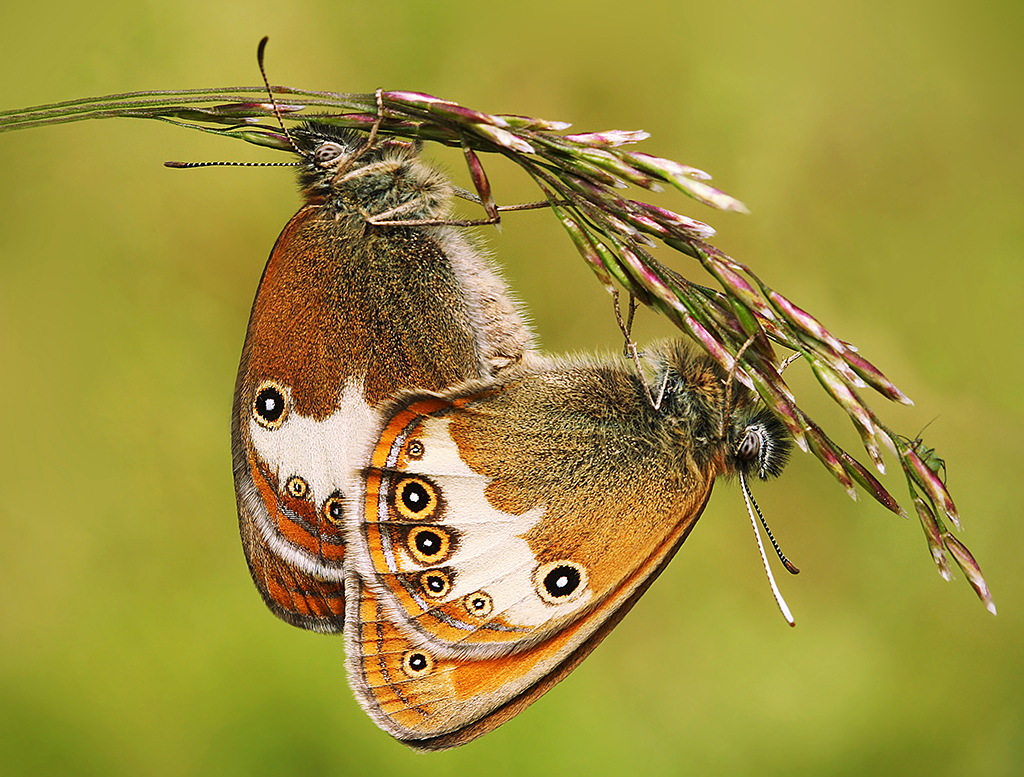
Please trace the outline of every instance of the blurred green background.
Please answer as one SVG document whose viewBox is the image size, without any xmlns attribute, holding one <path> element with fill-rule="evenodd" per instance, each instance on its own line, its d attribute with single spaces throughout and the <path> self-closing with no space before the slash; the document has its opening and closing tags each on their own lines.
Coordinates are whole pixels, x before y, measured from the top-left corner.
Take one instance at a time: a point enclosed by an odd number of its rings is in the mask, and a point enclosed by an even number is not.
<svg viewBox="0 0 1024 777">
<path fill-rule="evenodd" d="M 272 82 L 337 91 L 423 90 L 485 110 L 570 119 L 578 130 L 645 128 L 654 135 L 643 149 L 710 170 L 718 184 L 751 206 L 752 215 L 717 214 L 677 195 L 658 200 L 717 226 L 720 244 L 874 360 L 918 403 L 912 408 L 882 407 L 884 419 L 910 437 L 931 421 L 926 438 L 947 459 L 949 483 L 1001 613 L 991 618 L 962 579 L 944 584 L 929 559 L 921 529 L 864 500 L 854 504 L 811 457 L 799 453 L 782 479 L 757 489 L 758 499 L 801 576 L 780 581 L 799 625 L 787 628 L 770 597 L 736 485 L 723 483 L 697 529 L 663 577 L 595 654 L 529 711 L 481 740 L 453 752 L 417 757 L 377 730 L 354 703 L 344 678 L 341 641 L 292 629 L 269 616 L 249 581 L 236 532 L 229 449 L 229 417 L 235 369 L 254 289 L 273 240 L 298 204 L 288 169 L 164 170 L 164 159 L 276 159 L 281 155 L 155 123 L 117 119 L 0 135 L 0 733 L 0 772 L 12 775 L 565 774 L 820 775 L 1024 775 L 1024 526 L 1019 488 L 1024 449 L 1020 307 L 1024 284 L 1024 6 L 1019 2 L 685 2 L 619 3 L 205 2 L 5 3 L 0 10 L 0 109 L 128 90 L 254 84 L 256 41 L 269 33 Z M 517 214 L 486 234 L 549 350 L 610 350 L 620 345 L 609 302 L 548 213 Z M 856 447 L 856 437 L 800 366 L 791 379 L 810 412 L 843 442 Z M 523 175 L 504 161 L 487 162 L 499 201 L 533 199 Z M 638 327 L 642 340 L 671 331 L 648 313 Z M 436 158 L 468 186 L 460 158 L 439 151 Z M 902 498 L 901 478 L 884 481 Z"/>
</svg>

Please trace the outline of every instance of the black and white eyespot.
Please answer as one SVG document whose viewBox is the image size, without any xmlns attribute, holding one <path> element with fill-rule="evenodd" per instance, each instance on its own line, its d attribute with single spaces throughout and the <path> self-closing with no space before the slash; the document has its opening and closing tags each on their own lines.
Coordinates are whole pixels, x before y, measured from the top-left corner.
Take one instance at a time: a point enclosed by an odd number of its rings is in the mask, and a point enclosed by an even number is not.
<svg viewBox="0 0 1024 777">
<path fill-rule="evenodd" d="M 314 163 L 317 167 L 324 168 L 329 166 L 333 162 L 345 153 L 345 148 L 336 142 L 326 141 L 317 146 L 313 153 L 313 159 Z"/>
<path fill-rule="evenodd" d="M 411 529 L 408 533 L 406 541 L 406 548 L 415 561 L 423 565 L 435 565 L 447 559 L 453 549 L 453 539 L 451 534 L 446 530 L 436 526 L 418 526 Z"/>
<path fill-rule="evenodd" d="M 296 499 L 304 499 L 309 493 L 309 485 L 304 479 L 298 476 L 292 476 L 286 481 L 285 488 L 288 495 Z"/>
<path fill-rule="evenodd" d="M 287 388 L 276 382 L 267 380 L 260 383 L 256 390 L 252 405 L 252 417 L 263 427 L 272 430 L 279 428 L 287 417 L 289 392 Z"/>
<path fill-rule="evenodd" d="M 419 678 L 427 675 L 434 669 L 434 660 L 429 654 L 421 650 L 412 650 L 403 654 L 402 659 L 402 670 L 409 678 Z"/>
<path fill-rule="evenodd" d="M 787 462 L 792 444 L 788 431 L 776 417 L 767 410 L 762 410 L 744 428 L 735 452 L 736 465 L 739 470 L 747 474 L 756 474 L 762 480 L 779 475 Z"/>
<path fill-rule="evenodd" d="M 335 491 L 325 502 L 322 508 L 322 513 L 325 519 L 336 525 L 343 525 L 344 515 L 344 500 L 341 492 Z"/>
<path fill-rule="evenodd" d="M 557 605 L 572 601 L 579 597 L 586 590 L 588 579 L 586 569 L 574 561 L 562 560 L 547 563 L 537 568 L 533 576 L 535 589 L 542 600 L 550 604 Z"/>
<path fill-rule="evenodd" d="M 394 489 L 394 506 L 401 517 L 408 520 L 423 520 L 433 517 L 437 512 L 439 501 L 439 496 L 437 487 L 427 480 L 419 477 L 407 477 L 398 481 Z"/>
<path fill-rule="evenodd" d="M 464 597 L 462 601 L 463 606 L 469 614 L 480 618 L 484 618 L 490 615 L 493 610 L 493 600 L 491 596 L 483 591 L 477 591 Z"/>
<path fill-rule="evenodd" d="M 439 599 L 445 597 L 451 589 L 452 581 L 451 573 L 447 570 L 439 569 L 432 569 L 424 572 L 420 575 L 419 580 L 420 587 L 423 593 L 430 598 Z"/>
</svg>

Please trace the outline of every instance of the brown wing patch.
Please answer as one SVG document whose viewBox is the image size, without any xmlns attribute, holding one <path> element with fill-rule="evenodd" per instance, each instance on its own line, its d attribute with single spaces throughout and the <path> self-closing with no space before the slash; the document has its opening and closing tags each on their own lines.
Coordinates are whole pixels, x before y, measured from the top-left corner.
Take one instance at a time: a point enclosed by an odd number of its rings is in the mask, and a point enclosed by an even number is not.
<svg viewBox="0 0 1024 777">
<path fill-rule="evenodd" d="M 317 206 L 306 206 L 295 215 L 282 232 L 268 262 L 254 303 L 248 331 L 246 375 L 251 387 L 269 378 L 291 386 L 295 411 L 320 421 L 334 412 L 340 387 L 349 379 L 364 378 L 366 402 L 375 407 L 404 386 L 439 390 L 462 380 L 480 375 L 475 337 L 460 286 L 449 261 L 435 241 L 417 230 L 371 229 L 361 220 L 338 219 Z"/>
</svg>

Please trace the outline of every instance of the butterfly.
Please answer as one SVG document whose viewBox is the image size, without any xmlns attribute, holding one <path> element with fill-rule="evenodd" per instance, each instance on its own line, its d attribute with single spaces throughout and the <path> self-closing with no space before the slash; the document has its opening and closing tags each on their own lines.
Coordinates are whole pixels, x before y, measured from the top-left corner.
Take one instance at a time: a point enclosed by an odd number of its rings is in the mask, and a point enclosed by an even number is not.
<svg viewBox="0 0 1024 777">
<path fill-rule="evenodd" d="M 694 353 L 681 342 L 669 342 L 648 350 L 659 398 L 654 402 L 642 376 L 619 363 L 587 359 L 544 359 L 535 355 L 492 379 L 471 381 L 443 392 L 405 391 L 385 407 L 360 488 L 345 514 L 350 557 L 345 579 L 347 622 L 344 630 L 349 680 L 359 702 L 380 727 L 413 749 L 438 750 L 464 744 L 515 716 L 573 670 L 617 624 L 674 556 L 705 508 L 717 476 L 739 475 L 746 495 L 748 475 L 766 479 L 782 472 L 792 445 L 784 425 L 709 357 Z"/>
<path fill-rule="evenodd" d="M 253 305 L 238 372 L 232 418 L 233 467 L 241 537 L 251 576 L 271 611 L 295 626 L 322 632 L 340 632 L 345 618 L 344 576 L 349 562 L 345 525 L 347 501 L 361 491 L 360 471 L 381 406 L 403 388 L 439 390 L 466 380 L 491 378 L 522 360 L 532 338 L 505 285 L 479 251 L 461 233 L 446 225 L 402 226 L 387 221 L 444 221 L 454 190 L 443 175 L 419 159 L 419 144 L 391 139 L 367 140 L 366 136 L 327 125 L 310 123 L 286 132 L 300 158 L 300 187 L 305 203 L 284 228 L 270 255 Z"/>
<path fill-rule="evenodd" d="M 778 475 L 790 450 L 786 429 L 710 359 L 673 342 L 650 351 L 658 402 L 639 373 L 611 361 L 546 359 L 535 353 L 530 332 L 503 282 L 462 234 L 443 224 L 454 190 L 443 176 L 419 160 L 417 144 L 394 140 L 368 141 L 355 133 L 312 122 L 288 133 L 301 158 L 300 183 L 305 203 L 284 229 L 271 254 L 253 306 L 236 384 L 231 435 L 241 537 L 252 578 L 272 612 L 293 625 L 322 632 L 345 632 L 348 677 L 358 700 L 380 727 L 414 749 L 444 749 L 468 742 L 511 718 L 569 673 L 621 619 L 674 555 L 702 512 L 717 475 Z"/>
</svg>

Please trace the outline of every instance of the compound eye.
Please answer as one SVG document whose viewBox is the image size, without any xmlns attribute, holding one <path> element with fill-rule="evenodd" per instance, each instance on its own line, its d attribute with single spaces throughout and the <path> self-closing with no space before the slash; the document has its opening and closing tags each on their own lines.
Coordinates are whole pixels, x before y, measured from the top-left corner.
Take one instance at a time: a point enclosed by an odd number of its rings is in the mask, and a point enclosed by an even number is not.
<svg viewBox="0 0 1024 777">
<path fill-rule="evenodd" d="M 763 445 L 763 437 L 764 431 L 759 426 L 749 426 L 745 431 L 744 436 L 736 453 L 737 458 L 742 462 L 747 463 L 759 462 Z"/>
<path fill-rule="evenodd" d="M 344 152 L 344 148 L 340 145 L 336 143 L 327 141 L 317 147 L 313 154 L 313 161 L 319 167 L 325 167 L 340 157 Z"/>
<path fill-rule="evenodd" d="M 743 431 L 742 438 L 736 448 L 734 458 L 736 468 L 746 474 L 756 474 L 760 479 L 765 480 L 781 473 L 788 459 L 791 447 L 791 439 L 785 426 L 773 415 L 765 409 L 749 422 Z"/>
</svg>

